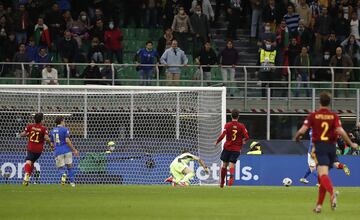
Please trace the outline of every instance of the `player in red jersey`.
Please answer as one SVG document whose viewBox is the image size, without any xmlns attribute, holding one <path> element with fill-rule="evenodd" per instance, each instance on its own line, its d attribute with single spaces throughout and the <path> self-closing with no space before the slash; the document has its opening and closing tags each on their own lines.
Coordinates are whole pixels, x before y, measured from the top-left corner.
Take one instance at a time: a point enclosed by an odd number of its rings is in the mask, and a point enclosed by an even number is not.
<svg viewBox="0 0 360 220">
<path fill-rule="evenodd" d="M 231 111 L 232 121 L 225 124 L 224 130 L 215 143 L 216 146 L 226 135 L 226 141 L 223 147 L 223 151 L 222 151 L 220 159 L 223 161 L 220 176 L 220 187 L 222 188 L 225 183 L 225 179 L 227 172 L 227 168 L 229 164 L 230 177 L 227 185 L 230 186 L 234 183 L 235 164 L 240 154 L 242 146 L 249 138 L 247 130 L 242 123 L 238 122 L 239 114 L 238 110 L 235 109 Z"/>
<path fill-rule="evenodd" d="M 342 127 L 340 120 L 337 114 L 330 111 L 329 107 L 331 100 L 330 94 L 326 92 L 322 92 L 320 95 L 320 110 L 310 113 L 304 122 L 303 126 L 298 130 L 295 136 L 295 140 L 299 141 L 308 129 L 312 128 L 312 132 L 313 151 L 312 153 L 317 164 L 318 176 L 318 180 L 320 185 L 318 199 L 314 212 L 320 213 L 326 192 L 329 192 L 330 196 L 331 208 L 334 210 L 337 204 L 337 192 L 334 192 L 333 186 L 330 177 L 328 176 L 329 170 L 333 165 L 336 160 L 336 148 L 337 136 L 340 135 L 347 144 L 352 147 L 358 149 L 358 145 L 352 142 Z"/>
<path fill-rule="evenodd" d="M 34 164 L 40 156 L 43 151 L 44 142 L 46 141 L 50 146 L 51 144 L 50 139 L 48 135 L 48 131 L 47 128 L 42 125 L 43 118 L 43 114 L 41 113 L 37 113 L 34 117 L 35 123 L 27 125 L 27 126 L 24 131 L 20 133 L 21 138 L 22 137 L 27 137 L 28 139 L 27 150 L 26 163 L 24 168 L 25 172 L 24 178 L 23 185 L 27 186 L 29 182 L 30 178 L 31 175 L 34 168 Z"/>
</svg>

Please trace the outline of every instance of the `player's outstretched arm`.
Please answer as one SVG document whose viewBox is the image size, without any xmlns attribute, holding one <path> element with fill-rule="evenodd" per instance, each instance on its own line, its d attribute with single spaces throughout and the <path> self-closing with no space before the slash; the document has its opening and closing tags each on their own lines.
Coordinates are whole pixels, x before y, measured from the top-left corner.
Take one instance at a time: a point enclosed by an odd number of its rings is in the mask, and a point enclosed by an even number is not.
<svg viewBox="0 0 360 220">
<path fill-rule="evenodd" d="M 79 156 L 79 154 L 75 147 L 73 145 L 69 137 L 67 137 L 66 140 L 67 145 L 68 145 L 74 154 L 75 156 Z"/>
<path fill-rule="evenodd" d="M 358 144 L 352 142 L 351 140 L 344 129 L 341 127 L 337 127 L 336 130 L 337 134 L 339 134 L 348 145 L 353 148 L 357 150 L 359 150 L 359 148 Z"/>
<path fill-rule="evenodd" d="M 209 173 L 209 170 L 205 163 L 202 159 L 199 159 L 199 163 L 204 169 L 207 174 Z"/>
<path fill-rule="evenodd" d="M 302 137 L 308 129 L 309 128 L 305 125 L 303 125 L 296 133 L 294 138 L 295 140 L 295 141 L 299 142 L 302 138 Z"/>
</svg>

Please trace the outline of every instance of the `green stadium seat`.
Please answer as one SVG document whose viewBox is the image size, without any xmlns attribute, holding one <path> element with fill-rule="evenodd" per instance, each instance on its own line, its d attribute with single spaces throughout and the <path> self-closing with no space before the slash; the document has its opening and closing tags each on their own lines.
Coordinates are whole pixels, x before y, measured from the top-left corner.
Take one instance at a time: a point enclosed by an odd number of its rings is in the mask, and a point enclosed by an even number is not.
<svg viewBox="0 0 360 220">
<path fill-rule="evenodd" d="M 125 52 L 131 52 L 135 53 L 138 50 L 137 41 L 133 39 L 134 40 L 130 40 L 124 41 L 124 44 Z"/>
<path fill-rule="evenodd" d="M 136 29 L 136 39 L 140 40 L 147 41 L 151 38 L 149 33 L 150 33 L 149 29 L 145 29 L 141 28 L 142 29 Z"/>
<path fill-rule="evenodd" d="M 125 39 L 135 39 L 136 37 L 136 29 L 130 28 L 126 28 L 122 29 L 122 30 L 124 38 Z"/>
</svg>

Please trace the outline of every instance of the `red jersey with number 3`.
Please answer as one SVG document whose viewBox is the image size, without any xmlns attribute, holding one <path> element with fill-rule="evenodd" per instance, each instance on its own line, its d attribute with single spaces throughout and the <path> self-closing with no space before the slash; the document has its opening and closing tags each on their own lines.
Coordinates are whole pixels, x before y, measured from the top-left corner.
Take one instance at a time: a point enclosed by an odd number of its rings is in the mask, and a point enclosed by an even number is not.
<svg viewBox="0 0 360 220">
<path fill-rule="evenodd" d="M 341 123 L 339 118 L 337 114 L 333 112 L 326 108 L 322 108 L 318 110 L 318 111 L 310 113 L 304 122 L 304 125 L 312 128 L 312 142 L 320 142 L 318 141 L 335 144 L 337 140 L 336 127 L 341 127 Z"/>
<path fill-rule="evenodd" d="M 217 142 L 218 144 L 226 135 L 226 141 L 224 145 L 224 149 L 230 151 L 237 151 L 237 152 L 241 150 L 243 143 L 243 139 L 248 140 L 249 138 L 247 130 L 243 124 L 239 122 L 235 121 L 232 121 L 225 124 L 224 130 L 223 132 L 218 139 Z"/>
<path fill-rule="evenodd" d="M 45 142 L 45 135 L 48 135 L 48 131 L 46 127 L 41 124 L 30 124 L 25 128 L 25 132 L 27 133 L 28 140 L 27 149 L 32 152 L 35 153 L 42 153 L 44 144 Z"/>
</svg>

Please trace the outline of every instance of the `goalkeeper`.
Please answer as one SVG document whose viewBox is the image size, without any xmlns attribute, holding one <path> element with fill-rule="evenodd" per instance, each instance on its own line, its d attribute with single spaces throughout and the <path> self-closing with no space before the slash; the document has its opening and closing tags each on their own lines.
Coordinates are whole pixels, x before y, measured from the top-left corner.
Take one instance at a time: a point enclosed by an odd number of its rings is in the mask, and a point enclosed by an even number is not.
<svg viewBox="0 0 360 220">
<path fill-rule="evenodd" d="M 195 175 L 194 171 L 189 168 L 188 166 L 189 162 L 195 160 L 199 162 L 199 163 L 204 169 L 206 173 L 210 173 L 208 168 L 205 164 L 203 160 L 196 156 L 190 153 L 190 152 L 186 150 L 184 151 L 183 151 L 181 155 L 177 156 L 170 165 L 170 171 L 172 175 L 165 180 L 165 182 L 171 182 L 173 186 L 179 185 L 182 186 L 186 186 L 190 185 L 190 181 Z"/>
</svg>

